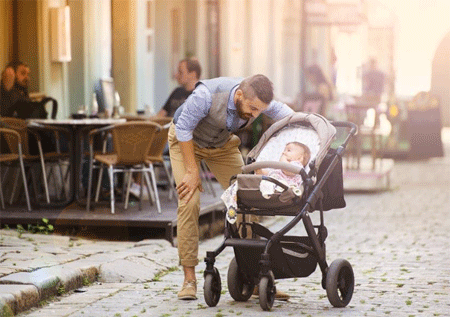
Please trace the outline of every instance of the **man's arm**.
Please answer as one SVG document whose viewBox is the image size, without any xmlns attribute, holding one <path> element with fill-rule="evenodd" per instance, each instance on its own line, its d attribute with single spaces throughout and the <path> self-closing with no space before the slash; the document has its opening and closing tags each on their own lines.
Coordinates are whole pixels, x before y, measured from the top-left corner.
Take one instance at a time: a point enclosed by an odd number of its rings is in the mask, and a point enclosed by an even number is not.
<svg viewBox="0 0 450 317">
<path fill-rule="evenodd" d="M 13 68 L 11 67 L 7 67 L 2 73 L 2 84 L 4 88 L 6 91 L 10 91 L 13 88 L 15 80 L 15 73 Z"/>
<path fill-rule="evenodd" d="M 211 105 L 211 94 L 204 85 L 200 85 L 187 99 L 182 106 L 181 114 L 176 119 L 175 130 L 177 138 L 179 142 L 186 172 L 182 180 L 177 187 L 177 191 L 180 199 L 186 199 L 186 202 L 190 200 L 198 187 L 200 191 L 203 191 L 201 181 L 197 164 L 196 165 L 194 150 L 193 132 L 197 125 L 209 112 Z"/>
<path fill-rule="evenodd" d="M 177 187 L 177 191 L 180 199 L 185 198 L 187 203 L 191 199 L 196 189 L 199 188 L 200 191 L 203 191 L 198 167 L 196 163 L 195 158 L 193 140 L 183 142 L 179 142 L 181 151 L 182 154 L 186 172 L 181 182 Z"/>
</svg>

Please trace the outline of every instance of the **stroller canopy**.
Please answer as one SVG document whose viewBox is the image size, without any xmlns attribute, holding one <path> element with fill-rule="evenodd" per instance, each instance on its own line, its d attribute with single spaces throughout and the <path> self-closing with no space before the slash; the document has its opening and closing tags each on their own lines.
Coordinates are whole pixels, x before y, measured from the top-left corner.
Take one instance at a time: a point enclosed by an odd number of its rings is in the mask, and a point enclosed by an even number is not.
<svg viewBox="0 0 450 317">
<path fill-rule="evenodd" d="M 248 153 L 247 158 L 256 161 L 277 161 L 280 157 L 283 150 L 286 144 L 293 141 L 298 141 L 308 146 L 311 151 L 311 157 L 310 162 L 315 159 L 316 167 L 320 165 L 336 135 L 336 128 L 326 119 L 322 116 L 317 114 L 309 113 L 296 112 L 274 123 L 263 135 L 256 146 Z"/>
</svg>

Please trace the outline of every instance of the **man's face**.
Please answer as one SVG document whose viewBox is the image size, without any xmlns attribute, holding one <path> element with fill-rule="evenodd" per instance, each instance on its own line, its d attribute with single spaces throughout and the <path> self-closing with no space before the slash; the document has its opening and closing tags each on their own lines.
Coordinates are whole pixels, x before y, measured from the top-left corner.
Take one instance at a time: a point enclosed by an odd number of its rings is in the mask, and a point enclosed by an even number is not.
<svg viewBox="0 0 450 317">
<path fill-rule="evenodd" d="M 187 67 L 186 62 L 181 62 L 178 67 L 178 71 L 176 75 L 176 79 L 179 84 L 179 85 L 184 86 L 189 82 L 189 73 Z"/>
<path fill-rule="evenodd" d="M 242 91 L 238 89 L 236 93 L 235 102 L 235 106 L 238 112 L 238 116 L 242 119 L 247 120 L 258 117 L 261 113 L 263 111 L 269 106 L 256 97 L 252 99 L 248 99 L 243 96 Z"/>
<path fill-rule="evenodd" d="M 27 88 L 29 83 L 29 78 L 30 70 L 27 66 L 23 65 L 21 65 L 17 68 L 16 75 L 16 83 L 20 85 L 22 87 Z"/>
</svg>

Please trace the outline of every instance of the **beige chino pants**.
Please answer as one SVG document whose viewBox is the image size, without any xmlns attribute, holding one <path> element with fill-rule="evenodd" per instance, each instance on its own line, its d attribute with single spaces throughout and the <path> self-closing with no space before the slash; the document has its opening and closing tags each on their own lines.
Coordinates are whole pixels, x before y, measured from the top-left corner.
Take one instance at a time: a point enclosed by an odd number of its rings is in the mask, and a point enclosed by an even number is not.
<svg viewBox="0 0 450 317">
<path fill-rule="evenodd" d="M 181 265 L 190 267 L 195 266 L 199 263 L 198 256 L 199 228 L 200 191 L 197 189 L 188 203 L 183 200 L 178 200 L 177 221 L 177 229 L 178 251 Z M 241 168 L 244 164 L 243 159 L 238 147 L 241 143 L 240 138 L 233 134 L 222 148 L 200 148 L 194 144 L 195 159 L 200 170 L 200 161 L 203 159 L 224 190 L 229 186 L 229 181 L 232 176 L 241 172 Z M 185 174 L 185 167 L 180 147 L 175 134 L 175 126 L 172 122 L 169 132 L 168 140 L 169 144 L 171 165 L 176 184 L 181 182 Z"/>
</svg>

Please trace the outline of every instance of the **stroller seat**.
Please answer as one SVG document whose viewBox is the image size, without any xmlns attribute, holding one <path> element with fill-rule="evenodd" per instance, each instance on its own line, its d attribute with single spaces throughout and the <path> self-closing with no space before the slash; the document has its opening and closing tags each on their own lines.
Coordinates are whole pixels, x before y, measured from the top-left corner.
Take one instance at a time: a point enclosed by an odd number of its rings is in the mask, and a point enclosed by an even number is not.
<svg viewBox="0 0 450 317">
<path fill-rule="evenodd" d="M 327 151 L 329 146 L 334 138 L 335 132 L 334 127 L 326 127 L 323 132 L 316 126 L 311 125 L 306 119 L 304 122 L 295 122 L 284 125 L 271 133 L 270 128 L 257 145 L 248 155 L 248 160 L 252 161 L 256 164 L 270 168 L 277 166 L 277 162 L 281 156 L 286 145 L 291 142 L 299 142 L 305 144 L 310 149 L 311 155 L 309 163 L 314 162 L 315 169 L 319 165 L 323 158 L 323 153 Z M 302 197 L 303 189 L 303 183 L 299 188 L 292 186 L 283 190 L 280 186 L 276 186 L 276 190 L 268 197 L 264 195 L 261 190 L 261 186 L 262 182 L 273 182 L 262 175 L 248 174 L 237 174 L 237 202 L 240 207 L 262 209 L 270 214 L 294 214 L 299 211 L 298 203 Z M 308 163 L 304 168 L 305 175 L 310 172 L 310 166 Z M 282 164 L 294 165 L 288 163 Z"/>
</svg>

